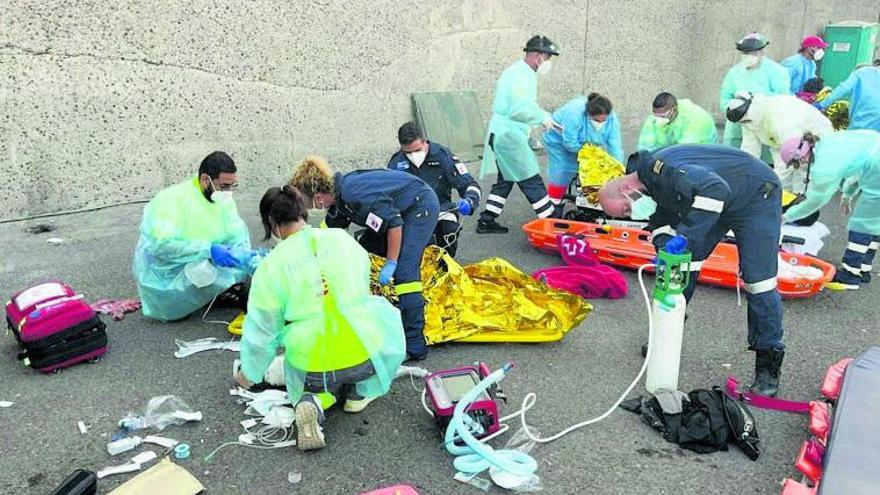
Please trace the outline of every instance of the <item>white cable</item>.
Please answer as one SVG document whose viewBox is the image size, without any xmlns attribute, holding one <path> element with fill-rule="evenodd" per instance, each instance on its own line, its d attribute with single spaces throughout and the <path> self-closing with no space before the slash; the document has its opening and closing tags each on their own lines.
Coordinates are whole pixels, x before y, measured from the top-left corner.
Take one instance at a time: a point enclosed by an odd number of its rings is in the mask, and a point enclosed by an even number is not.
<svg viewBox="0 0 880 495">
<path fill-rule="evenodd" d="M 643 272 L 646 267 L 655 267 L 655 264 L 646 264 L 639 267 L 638 272 L 638 276 L 639 282 L 647 309 L 648 315 L 648 350 L 643 364 L 638 374 L 629 386 L 616 402 L 606 412 L 599 416 L 583 422 L 573 425 L 550 437 L 542 438 L 532 434 L 526 422 L 525 413 L 535 404 L 537 396 L 535 393 L 529 393 L 523 400 L 521 409 L 518 411 L 523 429 L 526 435 L 532 440 L 539 443 L 547 443 L 556 440 L 569 433 L 578 429 L 598 422 L 609 416 L 623 402 L 645 373 L 650 356 L 653 333 L 653 321 L 651 304 L 643 278 Z"/>
<path fill-rule="evenodd" d="M 222 321 L 218 320 L 206 320 L 207 315 L 214 305 L 216 300 L 220 293 L 218 293 L 212 298 L 211 302 L 207 305 L 205 310 L 202 315 L 202 320 L 204 323 L 217 324 L 230 325 L 231 322 Z"/>
</svg>

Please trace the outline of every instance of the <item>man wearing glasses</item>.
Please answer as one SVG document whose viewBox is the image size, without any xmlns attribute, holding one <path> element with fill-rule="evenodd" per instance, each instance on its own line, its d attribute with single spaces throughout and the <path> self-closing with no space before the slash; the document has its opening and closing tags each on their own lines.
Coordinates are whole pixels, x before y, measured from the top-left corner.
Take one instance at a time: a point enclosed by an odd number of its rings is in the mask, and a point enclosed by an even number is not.
<svg viewBox="0 0 880 495">
<path fill-rule="evenodd" d="M 234 285 L 245 280 L 252 271 L 251 260 L 254 256 L 247 227 L 238 214 L 231 192 L 236 188 L 236 167 L 231 157 L 224 152 L 216 151 L 204 158 L 199 167 L 197 176 L 159 192 L 145 207 L 133 267 L 145 316 L 166 321 L 181 319 L 205 305 Z"/>
<path fill-rule="evenodd" d="M 661 92 L 655 98 L 652 105 L 652 115 L 648 116 L 642 128 L 638 143 L 638 150 L 652 151 L 678 144 L 713 144 L 717 142 L 717 134 L 714 120 L 711 114 L 688 99 L 679 100 L 673 95 L 667 92 Z"/>
</svg>

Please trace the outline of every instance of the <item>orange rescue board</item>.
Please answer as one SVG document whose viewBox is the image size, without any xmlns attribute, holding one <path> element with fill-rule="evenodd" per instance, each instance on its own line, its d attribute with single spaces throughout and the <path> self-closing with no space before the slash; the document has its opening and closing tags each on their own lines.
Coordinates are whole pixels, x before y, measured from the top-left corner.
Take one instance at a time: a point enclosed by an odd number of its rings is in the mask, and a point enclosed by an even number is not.
<svg viewBox="0 0 880 495">
<path fill-rule="evenodd" d="M 557 253 L 558 249 L 556 237 L 561 234 L 580 235 L 587 239 L 599 259 L 604 263 L 633 269 L 650 262 L 657 254 L 651 242 L 651 234 L 646 230 L 556 219 L 535 219 L 522 227 L 530 243 L 537 249 Z M 778 290 L 783 298 L 809 298 L 821 291 L 825 283 L 830 282 L 836 271 L 833 265 L 811 256 L 784 252 L 780 252 L 781 258 L 792 265 L 811 266 L 823 271 L 824 276 L 818 279 L 778 277 Z M 738 252 L 735 244 L 721 242 L 703 263 L 698 281 L 707 284 L 736 289 L 737 284 L 745 285 L 739 277 Z"/>
</svg>

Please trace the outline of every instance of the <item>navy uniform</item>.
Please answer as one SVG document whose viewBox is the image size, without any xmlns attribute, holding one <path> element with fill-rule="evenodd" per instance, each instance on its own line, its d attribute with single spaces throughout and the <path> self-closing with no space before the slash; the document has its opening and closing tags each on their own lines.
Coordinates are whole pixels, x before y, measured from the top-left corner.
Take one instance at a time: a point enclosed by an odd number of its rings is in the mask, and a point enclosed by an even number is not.
<svg viewBox="0 0 880 495">
<path fill-rule="evenodd" d="M 456 190 L 461 198 L 465 199 L 470 203 L 472 212 L 478 208 L 481 197 L 481 188 L 469 173 L 466 167 L 452 152 L 442 145 L 428 141 L 428 155 L 421 166 L 415 166 L 401 149 L 389 159 L 388 168 L 392 170 L 405 171 L 420 178 L 434 190 L 438 198 L 441 212 L 434 232 L 435 244 L 444 248 L 453 256 L 456 254 L 460 227 L 460 219 L 456 205 L 452 200 L 452 190 Z"/>
<path fill-rule="evenodd" d="M 659 249 L 675 234 L 686 236 L 693 256 L 692 270 L 698 271 L 702 263 L 730 230 L 734 231 L 748 306 L 748 342 L 751 349 L 756 351 L 756 387 L 763 373 L 769 373 L 778 385 L 779 369 L 784 355 L 781 296 L 777 290 L 778 252 L 781 235 L 781 188 L 779 178 L 765 163 L 738 149 L 716 145 L 677 145 L 652 153 L 640 152 L 630 157 L 630 172 L 637 171 L 638 177 L 657 204 L 656 212 L 650 217 L 648 229 L 652 231 L 654 244 Z M 690 301 L 698 273 L 693 273 L 684 295 Z M 775 387 L 768 391 L 767 395 L 775 395 Z"/>
<path fill-rule="evenodd" d="M 386 235 L 388 228 L 402 227 L 402 242 L 394 276 L 395 288 L 400 300 L 400 309 L 407 342 L 407 353 L 415 357 L 423 357 L 427 352 L 423 333 L 425 320 L 424 315 L 425 301 L 422 295 L 420 268 L 422 254 L 436 227 L 439 210 L 438 195 L 420 179 L 404 172 L 385 170 L 360 170 L 343 175 L 339 173 L 335 174 L 335 204 L 327 210 L 326 224 L 332 228 L 347 228 L 351 222 L 366 227 L 369 232 Z"/>
</svg>

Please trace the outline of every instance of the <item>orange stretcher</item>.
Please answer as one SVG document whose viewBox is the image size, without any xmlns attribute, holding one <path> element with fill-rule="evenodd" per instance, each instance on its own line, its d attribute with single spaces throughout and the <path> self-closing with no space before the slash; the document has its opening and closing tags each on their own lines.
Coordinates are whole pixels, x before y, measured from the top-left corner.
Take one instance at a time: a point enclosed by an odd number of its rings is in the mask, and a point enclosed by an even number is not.
<svg viewBox="0 0 880 495">
<path fill-rule="evenodd" d="M 558 252 L 557 236 L 561 234 L 580 235 L 587 240 L 601 262 L 631 269 L 637 269 L 641 266 L 652 261 L 656 254 L 649 232 L 641 229 L 556 219 L 535 219 L 522 227 L 532 245 L 538 249 L 550 252 Z M 832 280 L 836 271 L 833 265 L 811 256 L 785 252 L 780 252 L 781 259 L 793 265 L 814 267 L 822 271 L 823 276 L 817 279 L 779 275 L 778 280 L 778 290 L 783 298 L 809 298 L 822 290 L 824 284 Z M 732 289 L 745 284 L 739 276 L 738 252 L 736 244 L 721 242 L 703 263 L 698 282 Z"/>
</svg>

